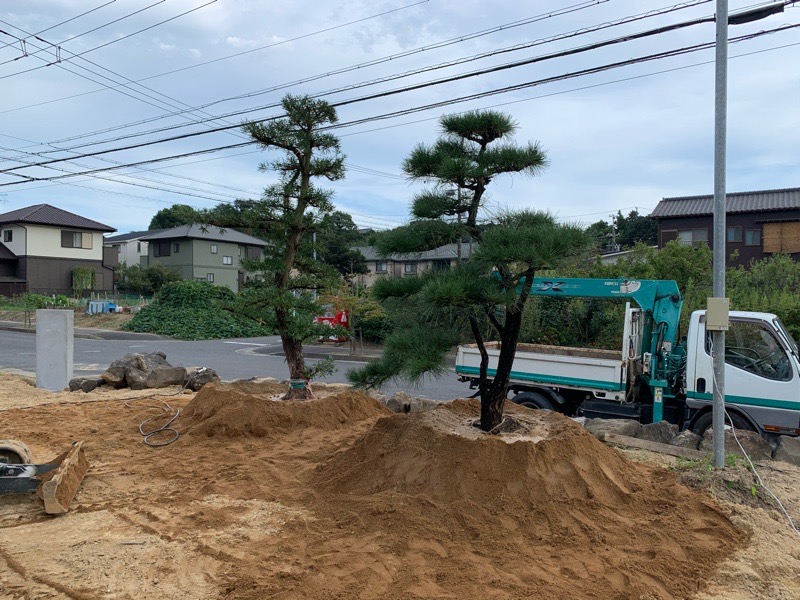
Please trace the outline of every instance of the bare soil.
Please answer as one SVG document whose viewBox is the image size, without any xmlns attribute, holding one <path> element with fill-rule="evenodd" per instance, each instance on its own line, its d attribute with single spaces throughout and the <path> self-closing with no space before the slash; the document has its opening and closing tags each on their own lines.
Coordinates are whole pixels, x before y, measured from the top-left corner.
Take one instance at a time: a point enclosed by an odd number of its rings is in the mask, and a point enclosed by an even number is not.
<svg viewBox="0 0 800 600">
<path fill-rule="evenodd" d="M 207 386 L 197 394 L 185 394 L 176 388 L 148 398 L 135 391 L 99 389 L 89 394 L 43 392 L 20 377 L 0 373 L 0 437 L 22 439 L 40 461 L 51 459 L 82 438 L 91 466 L 68 514 L 49 518 L 29 495 L 0 497 L 0 594 L 1 598 L 330 599 L 486 598 L 659 599 L 800 599 L 800 540 L 773 503 L 751 486 L 752 475 L 740 465 L 723 471 L 642 451 L 623 452 L 600 443 L 574 422 L 554 413 L 513 407 L 505 433 L 487 437 L 472 425 L 479 413 L 476 401 L 458 400 L 426 413 L 394 414 L 368 396 L 338 385 L 315 388 L 316 400 L 290 403 L 277 400 L 285 390 L 276 384 L 245 382 Z M 759 466 L 760 474 L 795 519 L 800 515 L 799 468 L 779 462 Z M 183 409 L 173 425 L 181 434 L 175 444 L 147 447 L 137 429 L 149 417 L 166 418 L 171 408 Z"/>
<path fill-rule="evenodd" d="M 83 328 L 94 328 L 118 331 L 134 317 L 135 313 L 120 313 L 87 315 L 84 310 L 76 310 L 74 313 L 74 327 Z M 0 321 L 17 322 L 24 326 L 25 316 L 24 311 L 0 311 Z M 35 323 L 35 313 L 30 315 L 31 321 Z"/>
</svg>

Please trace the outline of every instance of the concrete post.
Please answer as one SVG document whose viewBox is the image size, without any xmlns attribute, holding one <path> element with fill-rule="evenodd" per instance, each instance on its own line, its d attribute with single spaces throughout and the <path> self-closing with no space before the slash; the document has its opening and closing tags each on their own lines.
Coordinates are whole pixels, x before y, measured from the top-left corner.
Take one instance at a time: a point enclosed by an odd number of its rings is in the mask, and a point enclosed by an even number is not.
<svg viewBox="0 0 800 600">
<path fill-rule="evenodd" d="M 70 380 L 73 376 L 74 330 L 74 313 L 70 310 L 56 310 L 46 309 L 36 311 L 36 386 L 51 391 L 60 391 L 67 387 Z"/>
</svg>

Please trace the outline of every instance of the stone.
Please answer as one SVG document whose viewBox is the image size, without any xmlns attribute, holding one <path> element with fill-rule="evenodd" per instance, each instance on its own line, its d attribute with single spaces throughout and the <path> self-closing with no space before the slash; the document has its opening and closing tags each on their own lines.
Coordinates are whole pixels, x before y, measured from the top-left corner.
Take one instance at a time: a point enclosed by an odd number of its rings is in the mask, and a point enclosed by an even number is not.
<svg viewBox="0 0 800 600">
<path fill-rule="evenodd" d="M 774 452 L 774 460 L 780 460 L 800 467 L 800 438 L 797 437 L 781 436 L 778 441 L 777 449 Z"/>
<path fill-rule="evenodd" d="M 387 408 L 397 413 L 407 413 L 431 410 L 437 407 L 439 403 L 437 401 L 425 398 L 414 397 L 402 391 L 398 391 L 390 398 L 386 402 Z"/>
<path fill-rule="evenodd" d="M 75 377 L 69 381 L 69 388 L 70 392 L 81 391 L 88 393 L 100 386 L 106 383 L 101 377 Z"/>
<path fill-rule="evenodd" d="M 190 367 L 186 369 L 185 378 L 182 383 L 188 390 L 197 391 L 199 390 L 208 383 L 217 383 L 221 381 L 220 377 L 215 370 L 205 367 Z"/>
<path fill-rule="evenodd" d="M 745 430 L 736 430 L 735 437 L 733 431 L 726 429 L 724 437 L 725 454 L 735 454 L 739 456 L 743 456 L 739 443 L 752 461 L 760 461 L 772 458 L 772 447 L 770 443 L 762 437 L 757 432 Z M 699 446 L 699 450 L 713 452 L 713 428 L 708 428 L 705 433 Z"/>
<path fill-rule="evenodd" d="M 674 437 L 678 435 L 678 427 L 663 420 L 658 422 L 642 425 L 636 437 L 660 443 L 669 443 Z"/>
<path fill-rule="evenodd" d="M 116 388 L 127 387 L 134 389 L 140 389 L 157 388 L 183 384 L 186 377 L 186 369 L 182 367 L 174 367 L 167 362 L 165 353 L 160 352 L 145 354 L 128 354 L 112 363 L 102 376 L 103 381 Z"/>
<path fill-rule="evenodd" d="M 631 419 L 606 419 L 596 418 L 587 420 L 584 428 L 598 438 L 607 433 L 629 436 L 630 437 L 639 437 L 639 433 L 642 426 L 639 422 Z"/>
<path fill-rule="evenodd" d="M 667 442 L 670 445 L 691 449 L 698 449 L 700 443 L 703 438 L 689 430 L 684 430 Z"/>
</svg>

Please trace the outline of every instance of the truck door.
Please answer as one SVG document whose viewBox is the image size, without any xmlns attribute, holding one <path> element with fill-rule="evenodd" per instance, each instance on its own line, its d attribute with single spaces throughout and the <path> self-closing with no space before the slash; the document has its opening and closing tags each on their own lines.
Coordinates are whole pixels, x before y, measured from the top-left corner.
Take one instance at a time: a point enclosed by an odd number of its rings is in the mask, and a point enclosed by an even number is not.
<svg viewBox="0 0 800 600">
<path fill-rule="evenodd" d="M 797 364 L 782 337 L 777 334 L 771 323 L 757 317 L 731 316 L 729 329 L 726 334 L 725 363 L 725 403 L 735 406 L 761 427 L 769 431 L 797 431 L 800 426 L 800 375 Z M 705 325 L 700 323 L 700 331 L 695 348 L 696 358 L 694 373 L 689 372 L 691 391 L 687 390 L 687 404 L 694 409 L 712 402 L 714 381 L 711 355 L 712 347 L 711 335 L 705 332 Z"/>
</svg>

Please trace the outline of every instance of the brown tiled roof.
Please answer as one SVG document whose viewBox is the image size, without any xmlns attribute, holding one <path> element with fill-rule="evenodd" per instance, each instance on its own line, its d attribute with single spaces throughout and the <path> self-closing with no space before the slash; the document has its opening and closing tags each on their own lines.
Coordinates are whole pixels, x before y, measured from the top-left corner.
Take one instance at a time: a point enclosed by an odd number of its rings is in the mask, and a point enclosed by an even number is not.
<svg viewBox="0 0 800 600">
<path fill-rule="evenodd" d="M 800 209 L 800 188 L 785 189 L 730 193 L 726 195 L 726 214 L 764 212 Z M 658 204 L 650 215 L 651 218 L 712 215 L 713 211 L 713 195 L 665 198 Z"/>
<path fill-rule="evenodd" d="M 112 227 L 47 204 L 39 204 L 0 214 L 0 224 L 13 223 L 26 223 L 62 227 L 110 232 L 117 231 Z"/>
</svg>

